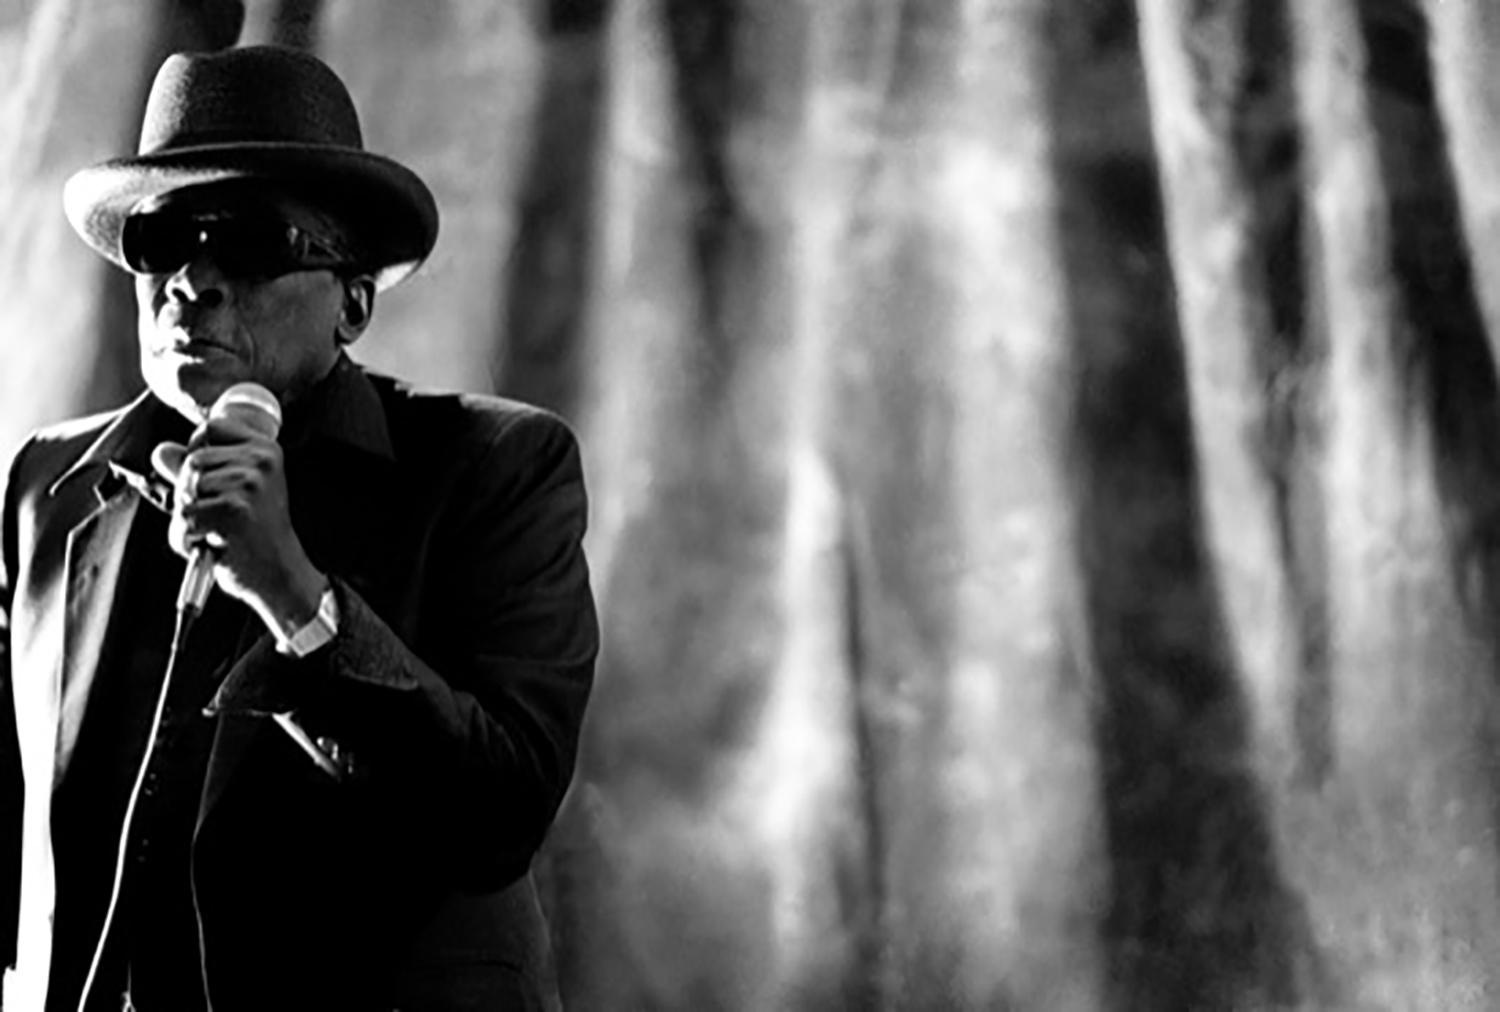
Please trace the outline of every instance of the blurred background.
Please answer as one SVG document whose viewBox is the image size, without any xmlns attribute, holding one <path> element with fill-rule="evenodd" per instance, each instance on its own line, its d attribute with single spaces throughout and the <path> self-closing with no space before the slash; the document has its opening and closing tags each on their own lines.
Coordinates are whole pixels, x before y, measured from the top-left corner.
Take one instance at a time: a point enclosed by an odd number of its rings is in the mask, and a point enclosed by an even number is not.
<svg viewBox="0 0 1500 1012">
<path fill-rule="evenodd" d="M 361 109 L 368 146 L 412 165 L 438 194 L 443 233 L 425 270 L 383 297 L 355 358 L 428 384 L 509 394 L 556 408 L 582 436 L 593 503 L 589 548 L 606 638 L 578 779 L 538 866 L 570 1008 L 589 1010 L 862 1010 L 1489 1009 L 1500 1007 L 1496 666 L 1500 477 L 1495 351 L 1500 335 L 1500 4 L 1467 0 L 0 0 L 0 452 L 38 424 L 118 404 L 139 389 L 129 280 L 90 253 L 62 219 L 59 188 L 75 168 L 134 150 L 145 90 L 167 52 L 273 40 L 317 51 L 347 80 Z"/>
</svg>

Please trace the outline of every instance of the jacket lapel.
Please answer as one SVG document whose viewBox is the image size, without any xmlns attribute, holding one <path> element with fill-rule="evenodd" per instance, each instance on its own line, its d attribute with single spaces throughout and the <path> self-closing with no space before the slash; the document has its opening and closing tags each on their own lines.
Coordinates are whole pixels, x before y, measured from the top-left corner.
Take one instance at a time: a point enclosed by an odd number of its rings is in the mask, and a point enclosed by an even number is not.
<svg viewBox="0 0 1500 1012">
<path fill-rule="evenodd" d="M 141 501 L 139 495 L 123 485 L 69 532 L 66 543 L 63 640 L 57 740 L 55 751 L 55 778 L 60 779 L 72 756 L 88 697 L 92 690 L 105 643 L 112 601 L 118 585 L 129 531 Z"/>
<path fill-rule="evenodd" d="M 49 493 L 58 501 L 59 517 L 82 516 L 67 532 L 64 548 L 61 663 L 58 669 L 55 763 L 55 778 L 60 778 L 71 758 L 103 652 L 131 525 L 146 494 L 157 500 L 168 492 L 153 486 L 148 459 L 164 409 L 146 393 L 112 416 L 88 450 L 52 484 Z"/>
<path fill-rule="evenodd" d="M 51 807 L 53 793 L 69 765 L 105 641 L 110 603 L 118 584 L 129 528 L 141 499 L 125 488 L 99 500 L 93 491 L 80 487 L 65 491 L 65 495 L 88 495 L 95 507 L 67 531 L 64 540 L 61 580 L 43 581 L 42 598 L 34 604 L 38 629 L 20 645 L 22 649 L 15 659 L 16 668 L 33 676 L 16 680 L 18 712 L 44 715 L 18 727 L 26 784 L 21 886 L 15 990 L 44 989 L 50 966 L 54 901 Z M 61 663 L 53 665 L 40 659 L 60 646 Z"/>
</svg>

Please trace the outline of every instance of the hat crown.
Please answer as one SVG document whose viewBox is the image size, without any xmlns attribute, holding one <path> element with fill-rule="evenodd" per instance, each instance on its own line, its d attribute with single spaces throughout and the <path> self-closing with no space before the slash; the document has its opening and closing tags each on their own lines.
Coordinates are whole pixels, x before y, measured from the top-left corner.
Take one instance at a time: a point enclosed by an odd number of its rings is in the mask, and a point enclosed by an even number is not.
<svg viewBox="0 0 1500 1012">
<path fill-rule="evenodd" d="M 204 53 L 179 53 L 167 58 L 157 73 L 145 108 L 138 155 L 158 154 L 186 148 L 220 144 L 283 143 L 364 149 L 356 109 L 342 81 L 318 59 L 296 50 L 269 46 L 259 46 Z"/>
<path fill-rule="evenodd" d="M 180 53 L 166 58 L 148 96 L 137 155 L 111 159 L 77 171 L 64 186 L 64 210 L 79 235 L 100 254 L 124 268 L 120 242 L 125 220 L 144 201 L 179 189 L 237 180 L 255 180 L 292 187 L 348 225 L 379 288 L 389 287 L 410 274 L 434 248 L 440 216 L 433 195 L 419 176 L 396 160 L 364 149 L 357 113 L 347 89 L 335 73 L 311 53 L 279 46 L 257 46 L 206 53 Z"/>
</svg>

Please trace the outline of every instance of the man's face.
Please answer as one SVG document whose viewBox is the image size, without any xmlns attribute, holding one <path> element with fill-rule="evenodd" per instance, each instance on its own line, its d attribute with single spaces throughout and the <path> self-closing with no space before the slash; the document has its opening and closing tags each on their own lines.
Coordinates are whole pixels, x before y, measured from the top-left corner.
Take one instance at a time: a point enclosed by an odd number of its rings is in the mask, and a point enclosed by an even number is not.
<svg viewBox="0 0 1500 1012">
<path fill-rule="evenodd" d="M 242 184 L 177 191 L 141 210 L 143 214 L 163 215 L 144 223 L 157 230 L 140 229 L 130 235 L 151 237 L 137 244 L 153 254 L 144 265 L 150 272 L 137 273 L 138 332 L 143 379 L 158 398 L 195 422 L 201 420 L 221 393 L 236 382 L 251 381 L 267 387 L 286 406 L 328 374 L 339 354 L 338 330 L 344 309 L 345 283 L 329 267 L 306 267 L 336 259 L 317 248 L 309 255 L 305 244 L 283 257 L 270 256 L 266 238 L 300 234 L 341 242 L 332 223 L 314 208 L 286 194 L 262 187 L 248 189 Z"/>
</svg>

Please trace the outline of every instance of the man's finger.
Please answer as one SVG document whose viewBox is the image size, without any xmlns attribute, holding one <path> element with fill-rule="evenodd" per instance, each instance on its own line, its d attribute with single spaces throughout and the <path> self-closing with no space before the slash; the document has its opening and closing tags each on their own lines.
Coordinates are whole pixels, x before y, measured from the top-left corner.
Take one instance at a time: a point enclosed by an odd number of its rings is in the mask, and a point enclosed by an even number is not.
<svg viewBox="0 0 1500 1012">
<path fill-rule="evenodd" d="M 189 469 L 208 473 L 228 467 L 258 467 L 268 459 L 267 454 L 255 449 L 242 446 L 212 446 L 188 451 L 185 464 Z"/>
<path fill-rule="evenodd" d="M 244 493 L 252 495 L 262 484 L 262 476 L 258 470 L 252 467 L 224 465 L 220 467 L 205 470 L 190 468 L 188 474 L 192 483 L 182 505 L 184 510 L 196 506 L 201 506 L 229 494 Z"/>
<path fill-rule="evenodd" d="M 224 416 L 207 421 L 194 432 L 188 444 L 190 449 L 196 450 L 202 447 L 241 443 L 267 438 L 262 428 L 233 416 Z"/>
</svg>

